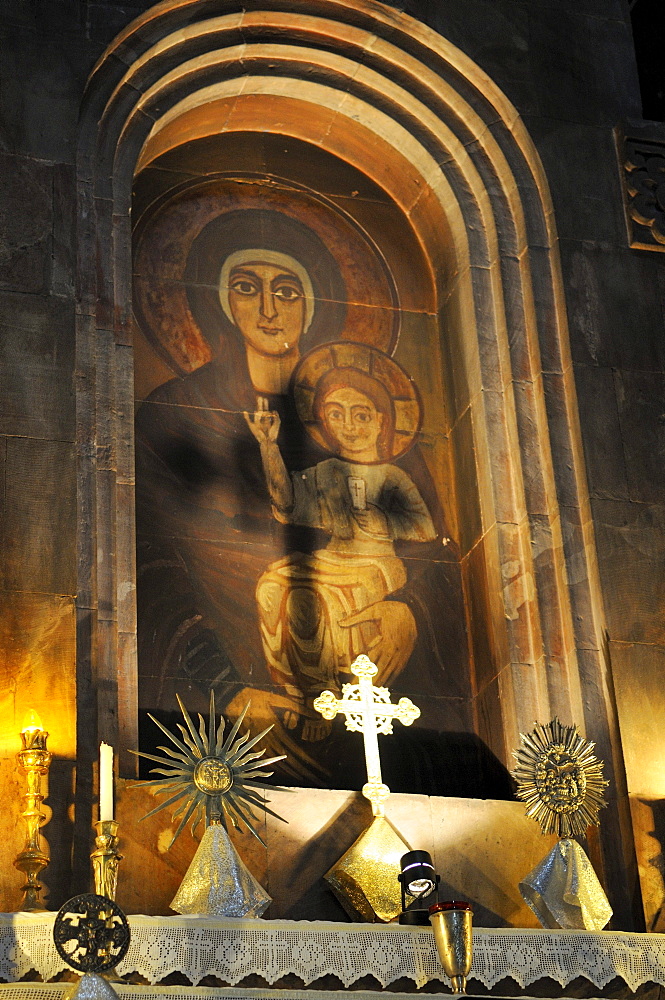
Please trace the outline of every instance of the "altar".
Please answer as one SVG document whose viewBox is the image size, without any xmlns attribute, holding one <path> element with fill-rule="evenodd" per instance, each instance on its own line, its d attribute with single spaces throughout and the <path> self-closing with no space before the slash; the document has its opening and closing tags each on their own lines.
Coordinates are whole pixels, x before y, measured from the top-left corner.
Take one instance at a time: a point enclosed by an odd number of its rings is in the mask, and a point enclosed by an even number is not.
<svg viewBox="0 0 665 1000">
<path fill-rule="evenodd" d="M 392 996 L 449 992 L 446 978 L 439 962 L 431 928 L 310 921 L 215 919 L 192 917 L 152 917 L 137 915 L 129 917 L 132 936 L 129 951 L 116 970 L 127 982 L 116 987 L 122 1000 L 153 996 L 257 998 L 282 996 L 297 1000 L 312 996 L 313 989 L 321 1000 L 351 990 L 358 997 L 375 997 L 384 989 Z M 652 985 L 665 986 L 665 935 L 616 932 L 557 931 L 475 928 L 474 953 L 468 992 L 538 996 L 647 995 Z M 66 984 L 47 981 L 61 977 L 67 967 L 54 948 L 52 935 L 54 912 L 5 914 L 0 917 L 0 977 L 6 984 L 1 995 L 16 1000 L 61 1000 Z"/>
</svg>

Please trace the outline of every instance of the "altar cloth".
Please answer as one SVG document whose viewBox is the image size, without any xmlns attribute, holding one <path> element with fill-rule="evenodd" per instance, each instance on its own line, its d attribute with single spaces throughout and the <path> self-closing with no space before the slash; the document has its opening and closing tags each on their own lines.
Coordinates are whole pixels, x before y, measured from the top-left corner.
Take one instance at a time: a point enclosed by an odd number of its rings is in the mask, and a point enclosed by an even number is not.
<svg viewBox="0 0 665 1000">
<path fill-rule="evenodd" d="M 121 1000 L 313 1000 L 340 1000 L 341 991 L 321 991 L 265 988 L 217 987 L 173 987 L 124 985 L 115 983 L 114 988 Z M 72 983 L 18 983 L 14 984 L 0 984 L 0 1000 L 65 1000 L 74 987 Z M 442 1000 L 448 994 L 436 993 L 408 993 L 390 992 L 388 1000 L 414 1000 L 414 996 L 427 1000 Z M 386 999 L 386 994 L 375 991 L 353 991 L 353 1000 L 376 1000 L 380 997 Z M 515 998 L 504 998 L 493 996 L 492 1000 L 515 1000 Z M 542 1000 L 542 998 L 521 997 L 520 1000 Z"/>
<path fill-rule="evenodd" d="M 370 974 L 384 987 L 401 978 L 411 978 L 419 988 L 434 980 L 447 981 L 438 959 L 431 928 L 390 925 L 249 919 L 217 919 L 178 916 L 174 917 L 129 916 L 132 938 L 128 953 L 117 969 L 121 975 L 136 973 L 153 985 L 174 973 L 182 973 L 194 986 L 209 975 L 233 986 L 253 974 L 272 984 L 290 973 L 299 977 L 306 986 L 331 973 L 347 986 Z M 523 988 L 547 976 L 563 986 L 582 976 L 600 989 L 618 976 L 634 991 L 649 981 L 665 986 L 665 935 L 606 931 L 602 932 L 474 928 L 474 955 L 470 978 L 481 981 L 489 990 L 507 976 Z M 0 979 L 13 983 L 34 970 L 45 980 L 52 979 L 67 967 L 54 948 L 52 931 L 55 913 L 0 914 Z"/>
</svg>

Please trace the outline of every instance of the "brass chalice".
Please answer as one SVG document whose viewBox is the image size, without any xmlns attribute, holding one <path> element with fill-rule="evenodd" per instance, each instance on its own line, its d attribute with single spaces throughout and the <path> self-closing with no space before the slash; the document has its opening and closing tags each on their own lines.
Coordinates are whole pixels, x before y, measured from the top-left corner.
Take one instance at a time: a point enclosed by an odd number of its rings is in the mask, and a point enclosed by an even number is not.
<svg viewBox="0 0 665 1000">
<path fill-rule="evenodd" d="M 467 979 L 472 965 L 472 909 L 469 903 L 457 901 L 435 903 L 429 908 L 429 912 L 438 954 L 443 968 L 451 983 L 453 994 L 466 994 Z"/>
</svg>

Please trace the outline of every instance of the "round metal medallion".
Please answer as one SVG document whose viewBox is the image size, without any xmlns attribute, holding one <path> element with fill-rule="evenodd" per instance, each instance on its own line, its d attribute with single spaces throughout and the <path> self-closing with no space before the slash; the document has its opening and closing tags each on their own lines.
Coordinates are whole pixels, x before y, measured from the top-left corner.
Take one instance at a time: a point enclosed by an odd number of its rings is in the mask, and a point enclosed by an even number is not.
<svg viewBox="0 0 665 1000">
<path fill-rule="evenodd" d="M 130 929 L 125 915 L 113 900 L 96 894 L 82 894 L 72 898 L 61 907 L 54 922 L 53 936 L 56 949 L 61 958 L 71 967 L 83 973 L 102 973 L 113 968 L 124 958 L 130 944 Z"/>
<path fill-rule="evenodd" d="M 216 757 L 205 757 L 196 764 L 193 776 L 196 787 L 201 791 L 209 795 L 225 794 L 233 785 L 233 774 L 227 764 L 222 760 Z"/>
<path fill-rule="evenodd" d="M 542 801 L 546 807 L 556 813 L 573 813 L 581 807 L 586 796 L 587 782 L 584 770 L 579 764 L 578 756 L 571 754 L 563 745 L 552 745 L 538 759 L 535 771 L 535 784 Z"/>
</svg>

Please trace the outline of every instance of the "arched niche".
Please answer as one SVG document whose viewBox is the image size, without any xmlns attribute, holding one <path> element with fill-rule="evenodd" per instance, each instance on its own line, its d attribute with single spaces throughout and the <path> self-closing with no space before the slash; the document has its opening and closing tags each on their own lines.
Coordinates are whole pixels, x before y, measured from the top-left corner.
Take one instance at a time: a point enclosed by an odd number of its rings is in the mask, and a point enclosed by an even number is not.
<svg viewBox="0 0 665 1000">
<path fill-rule="evenodd" d="M 96 713 L 98 734 L 128 750 L 136 741 L 136 642 L 132 440 L 131 195 L 133 178 L 161 154 L 207 136 L 272 131 L 325 150 L 371 178 L 401 212 L 428 263 L 440 333 L 442 373 L 454 459 L 454 496 L 469 617 L 472 697 L 476 731 L 506 764 L 520 732 L 556 714 L 589 730 L 606 762 L 615 793 L 603 827 L 603 853 L 616 911 L 627 915 L 632 851 L 623 791 L 620 745 L 602 644 L 603 626 L 553 216 L 546 178 L 533 144 L 512 104 L 470 59 L 424 25 L 370 0 L 313 0 L 293 12 L 288 3 L 251 1 L 243 9 L 210 0 L 167 0 L 138 17 L 110 46 L 91 74 L 82 115 L 78 161 L 79 301 L 77 347 L 79 455 L 79 761 L 93 759 L 89 711 Z"/>
</svg>

